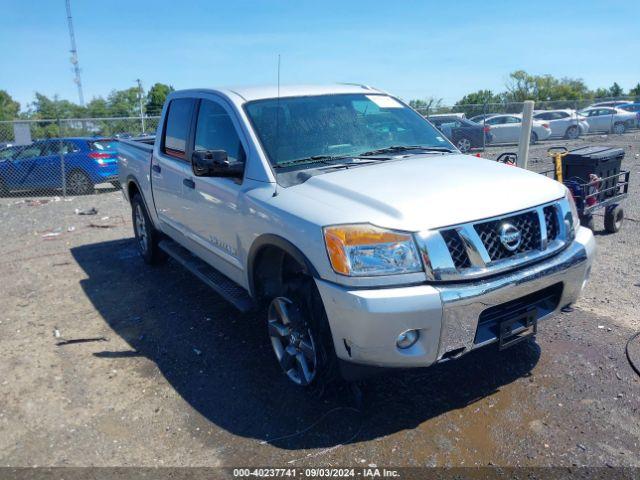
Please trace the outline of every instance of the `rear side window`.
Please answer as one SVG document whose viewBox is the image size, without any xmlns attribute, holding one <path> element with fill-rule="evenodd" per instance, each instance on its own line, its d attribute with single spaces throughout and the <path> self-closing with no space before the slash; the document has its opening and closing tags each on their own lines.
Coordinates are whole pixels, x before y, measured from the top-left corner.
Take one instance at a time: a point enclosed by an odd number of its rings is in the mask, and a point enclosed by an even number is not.
<svg viewBox="0 0 640 480">
<path fill-rule="evenodd" d="M 168 111 L 163 140 L 164 152 L 168 155 L 183 159 L 186 159 L 186 154 L 187 138 L 189 131 L 194 102 L 192 99 L 176 99 L 171 101 Z"/>
<path fill-rule="evenodd" d="M 195 151 L 216 150 L 226 150 L 229 161 L 244 161 L 244 153 L 240 142 L 239 137 L 230 117 L 221 105 L 211 101 L 203 100 L 200 105 L 197 122 L 195 137 Z"/>
</svg>

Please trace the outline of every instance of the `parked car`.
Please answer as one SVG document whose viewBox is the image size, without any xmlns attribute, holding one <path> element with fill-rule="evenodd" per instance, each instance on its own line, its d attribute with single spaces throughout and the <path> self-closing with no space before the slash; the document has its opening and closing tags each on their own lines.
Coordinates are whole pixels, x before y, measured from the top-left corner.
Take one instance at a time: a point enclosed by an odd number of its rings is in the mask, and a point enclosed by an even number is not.
<svg viewBox="0 0 640 480">
<path fill-rule="evenodd" d="M 486 114 L 481 114 L 470 118 L 469 120 L 474 122 L 477 123 L 482 124 L 485 119 L 498 115 L 500 115 L 500 113 L 488 113 Z"/>
<path fill-rule="evenodd" d="M 471 121 L 453 116 L 432 116 L 427 119 L 446 136 L 461 152 L 465 153 L 474 148 L 482 148 L 486 144 L 491 143 L 493 137 L 490 131 L 490 126 L 483 126 Z"/>
<path fill-rule="evenodd" d="M 0 191 L 5 193 L 17 190 L 61 189 L 63 185 L 63 166 L 67 192 L 74 194 L 87 194 L 93 192 L 96 184 L 109 182 L 117 187 L 118 183 L 116 153 L 113 140 L 106 138 L 63 138 L 40 140 L 25 146 L 13 146 L 0 150 Z"/>
<path fill-rule="evenodd" d="M 590 105 L 586 108 L 605 107 L 619 107 L 631 103 L 630 101 L 626 100 L 618 100 L 614 101 L 608 101 L 598 102 Z"/>
<path fill-rule="evenodd" d="M 636 113 L 636 120 L 635 124 L 636 128 L 640 128 L 640 103 L 628 103 L 630 104 L 623 105 L 619 107 L 619 108 L 628 112 Z"/>
<path fill-rule="evenodd" d="M 255 327 L 267 331 L 275 358 L 290 381 L 299 386 L 320 385 L 340 376 L 353 380 L 371 368 L 419 368 L 452 359 L 494 342 L 505 348 L 534 334 L 539 322 L 576 301 L 588 278 L 595 249 L 593 233 L 580 225 L 571 194 L 563 184 L 533 172 L 462 154 L 425 119 L 398 99 L 374 88 L 342 85 L 333 87 L 282 87 L 185 90 L 168 95 L 155 139 L 118 141 L 119 173 L 125 197 L 130 203 L 137 249 L 146 263 L 158 263 L 168 254 L 238 308 L 258 311 Z M 199 300 L 196 294 L 187 303 Z"/>
<path fill-rule="evenodd" d="M 522 116 L 518 114 L 502 114 L 484 119 L 484 124 L 490 126 L 493 137 L 493 143 L 518 143 L 520 138 L 522 120 Z M 551 130 L 548 123 L 536 120 L 532 120 L 532 130 L 530 139 L 531 143 L 535 143 L 539 141 L 548 139 L 551 135 Z"/>
<path fill-rule="evenodd" d="M 619 108 L 607 107 L 586 108 L 578 113 L 586 118 L 591 132 L 603 132 L 621 134 L 625 132 L 626 130 L 635 126 L 637 117 L 636 113 L 627 111 Z"/>
<path fill-rule="evenodd" d="M 551 130 L 551 136 L 556 137 L 562 137 L 570 139 L 578 138 L 581 135 L 588 133 L 589 127 L 585 117 L 578 114 L 575 110 L 567 109 L 557 110 L 538 111 L 534 112 L 533 118 L 544 122 L 548 124 Z"/>
</svg>

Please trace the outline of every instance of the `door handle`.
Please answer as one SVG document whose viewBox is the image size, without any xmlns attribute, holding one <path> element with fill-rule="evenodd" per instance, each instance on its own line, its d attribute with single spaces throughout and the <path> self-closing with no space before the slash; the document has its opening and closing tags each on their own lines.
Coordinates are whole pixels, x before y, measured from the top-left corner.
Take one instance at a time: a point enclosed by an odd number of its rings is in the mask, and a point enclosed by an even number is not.
<svg viewBox="0 0 640 480">
<path fill-rule="evenodd" d="M 161 169 L 160 165 L 156 164 L 153 164 L 152 166 L 152 170 L 157 173 L 161 173 Z"/>
<path fill-rule="evenodd" d="M 192 179 L 186 178 L 184 179 L 183 180 L 183 185 L 189 188 L 194 189 L 195 189 L 195 183 Z"/>
</svg>

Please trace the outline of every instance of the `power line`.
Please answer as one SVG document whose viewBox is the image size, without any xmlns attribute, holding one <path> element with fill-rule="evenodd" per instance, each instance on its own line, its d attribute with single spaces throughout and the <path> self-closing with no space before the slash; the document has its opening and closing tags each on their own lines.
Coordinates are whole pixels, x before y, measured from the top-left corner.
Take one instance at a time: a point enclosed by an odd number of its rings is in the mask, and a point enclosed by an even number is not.
<svg viewBox="0 0 640 480">
<path fill-rule="evenodd" d="M 72 55 L 70 60 L 73 66 L 74 74 L 74 81 L 77 85 L 79 101 L 80 106 L 84 106 L 84 98 L 82 86 L 78 56 L 73 25 L 71 13 L 70 0 L 66 0 L 66 6 L 68 26 L 71 47 L 70 51 Z"/>
</svg>

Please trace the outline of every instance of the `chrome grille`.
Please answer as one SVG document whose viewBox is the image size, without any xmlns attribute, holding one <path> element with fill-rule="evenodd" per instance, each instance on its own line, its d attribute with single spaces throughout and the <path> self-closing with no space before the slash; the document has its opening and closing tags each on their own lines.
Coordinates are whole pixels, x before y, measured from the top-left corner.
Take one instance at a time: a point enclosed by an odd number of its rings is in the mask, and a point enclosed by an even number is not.
<svg viewBox="0 0 640 480">
<path fill-rule="evenodd" d="M 442 231 L 441 232 L 456 268 L 459 269 L 467 268 L 471 266 L 470 261 L 463 243 L 459 235 L 455 229 L 451 229 Z"/>
<path fill-rule="evenodd" d="M 571 214 L 568 199 L 564 198 L 523 211 L 478 221 L 448 226 L 440 230 L 430 230 L 417 233 L 416 240 L 423 256 L 427 260 L 425 264 L 425 273 L 430 281 L 457 281 L 472 280 L 506 272 L 518 267 L 544 259 L 559 252 L 572 242 L 573 238 L 563 224 L 561 220 Z M 521 232 L 521 242 L 516 251 L 511 252 L 503 246 L 499 236 L 499 230 L 504 222 L 511 224 Z M 546 241 L 543 241 L 543 231 L 546 231 Z"/>
<path fill-rule="evenodd" d="M 559 229 L 557 213 L 557 208 L 553 204 L 548 206 L 544 207 L 543 211 L 547 230 L 547 237 L 548 241 L 552 241 L 556 239 L 559 233 Z"/>
<path fill-rule="evenodd" d="M 541 240 L 540 225 L 537 212 L 532 211 L 521 214 L 487 222 L 475 224 L 474 226 L 488 253 L 491 261 L 498 260 L 511 257 L 520 253 L 526 252 L 540 248 Z M 521 235 L 521 240 L 520 244 L 516 250 L 512 252 L 505 248 L 499 238 L 499 229 L 503 223 L 510 223 L 520 231 Z"/>
</svg>

